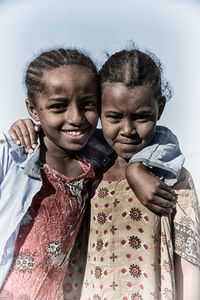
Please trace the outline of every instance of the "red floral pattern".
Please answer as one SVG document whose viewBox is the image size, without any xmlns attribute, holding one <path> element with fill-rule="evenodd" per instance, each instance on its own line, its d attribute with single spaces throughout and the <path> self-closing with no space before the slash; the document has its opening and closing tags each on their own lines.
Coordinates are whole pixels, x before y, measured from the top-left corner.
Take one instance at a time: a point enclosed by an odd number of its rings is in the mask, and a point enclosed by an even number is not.
<svg viewBox="0 0 200 300">
<path fill-rule="evenodd" d="M 0 293 L 0 299 L 25 300 L 64 300 L 63 289 L 63 280 L 69 264 L 69 256 L 82 221 L 84 212 L 85 204 L 88 194 L 86 187 L 86 181 L 94 179 L 94 174 L 89 163 L 79 160 L 84 172 L 78 178 L 68 178 L 45 165 L 41 171 L 43 182 L 42 188 L 34 197 L 31 205 L 22 221 L 15 245 L 14 258 L 10 271 Z M 65 292 L 76 287 L 76 282 L 73 287 L 68 284 L 65 288 Z M 79 270 L 79 272 L 83 272 L 83 269 Z"/>
</svg>

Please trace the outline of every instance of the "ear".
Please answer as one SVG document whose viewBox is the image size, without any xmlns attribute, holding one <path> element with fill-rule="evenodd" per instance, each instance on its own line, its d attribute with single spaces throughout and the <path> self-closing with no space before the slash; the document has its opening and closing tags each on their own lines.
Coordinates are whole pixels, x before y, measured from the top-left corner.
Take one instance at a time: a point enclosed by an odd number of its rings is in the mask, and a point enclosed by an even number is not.
<svg viewBox="0 0 200 300">
<path fill-rule="evenodd" d="M 31 99 L 26 99 L 25 102 L 26 102 L 26 106 L 30 116 L 36 121 L 38 121 L 36 122 L 40 121 L 37 111 L 37 110 L 33 102 L 31 101 L 29 100 Z"/>
<path fill-rule="evenodd" d="M 166 102 L 166 98 L 164 97 L 163 97 L 159 99 L 158 102 L 158 119 L 156 120 L 159 120 L 162 114 L 165 107 Z"/>
</svg>

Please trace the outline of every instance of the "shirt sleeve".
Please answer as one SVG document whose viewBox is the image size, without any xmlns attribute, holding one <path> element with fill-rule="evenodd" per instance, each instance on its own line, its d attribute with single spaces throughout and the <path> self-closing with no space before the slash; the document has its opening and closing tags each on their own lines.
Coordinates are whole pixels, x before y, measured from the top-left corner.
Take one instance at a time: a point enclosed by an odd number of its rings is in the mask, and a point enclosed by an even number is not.
<svg viewBox="0 0 200 300">
<path fill-rule="evenodd" d="M 0 133 L 0 186 L 8 170 L 9 166 L 11 162 L 9 152 L 9 145 L 7 141 L 6 136 L 2 133 Z"/>
<path fill-rule="evenodd" d="M 200 227 L 199 229 L 200 214 L 199 205 L 193 181 L 190 174 L 187 170 L 183 168 L 181 172 L 180 177 L 178 183 L 174 187 L 178 196 L 177 201 L 176 208 L 176 212 L 173 221 L 173 236 L 174 252 L 188 261 L 196 265 L 200 266 Z"/>
<path fill-rule="evenodd" d="M 136 154 L 130 159 L 129 164 L 136 162 L 141 162 L 147 166 L 147 167 L 151 168 L 153 173 L 166 183 L 171 186 L 175 184 L 182 168 L 184 163 L 184 157 L 180 149 L 177 137 L 173 134 L 171 130 L 163 126 L 157 126 L 156 129 L 155 135 L 151 143 L 146 147 Z"/>
<path fill-rule="evenodd" d="M 105 167 L 109 164 L 111 160 L 110 156 L 113 152 L 113 149 L 109 146 L 104 138 L 103 134 L 102 129 L 96 129 L 96 130 L 92 137 L 89 141 L 88 143 L 82 151 L 81 149 L 80 155 L 85 159 L 89 161 L 94 169 Z"/>
</svg>

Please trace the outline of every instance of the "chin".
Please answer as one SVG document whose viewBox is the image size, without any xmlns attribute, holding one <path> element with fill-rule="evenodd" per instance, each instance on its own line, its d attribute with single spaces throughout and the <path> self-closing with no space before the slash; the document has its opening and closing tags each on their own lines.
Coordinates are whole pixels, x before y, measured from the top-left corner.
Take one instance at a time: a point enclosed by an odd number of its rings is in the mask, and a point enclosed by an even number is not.
<svg viewBox="0 0 200 300">
<path fill-rule="evenodd" d="M 132 157 L 135 153 L 130 153 L 132 154 L 128 153 L 122 153 L 118 152 L 117 155 L 128 162 Z"/>
</svg>

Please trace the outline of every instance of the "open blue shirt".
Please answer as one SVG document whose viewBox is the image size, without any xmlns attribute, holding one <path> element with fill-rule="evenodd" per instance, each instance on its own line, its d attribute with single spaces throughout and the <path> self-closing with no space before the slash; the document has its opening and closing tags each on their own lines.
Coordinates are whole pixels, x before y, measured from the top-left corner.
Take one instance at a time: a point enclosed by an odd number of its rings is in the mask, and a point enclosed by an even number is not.
<svg viewBox="0 0 200 300">
<path fill-rule="evenodd" d="M 20 225 L 23 221 L 24 216 L 31 204 L 34 196 L 41 189 L 42 183 L 40 172 L 40 163 L 39 159 L 40 153 L 40 145 L 39 138 L 37 147 L 33 154 L 25 154 L 23 146 L 17 146 L 5 133 L 0 138 L 0 235 L 1 239 L 0 248 L 0 287 L 1 287 L 10 268 L 13 258 L 15 241 L 17 237 Z M 140 152 L 136 154 L 132 157 L 131 162 L 140 161 L 151 167 L 156 167 L 157 172 L 161 174 L 163 180 L 170 179 L 171 183 L 175 183 L 183 165 L 184 159 L 179 147 L 177 139 L 170 130 L 162 126 L 158 126 L 156 132 L 155 137 L 151 144 Z M 81 155 L 86 159 L 90 161 L 94 169 L 101 167 L 105 167 L 110 161 L 110 156 L 113 151 L 104 140 L 101 128 L 97 129 L 94 135 L 90 140 L 87 146 L 81 151 Z"/>
</svg>

